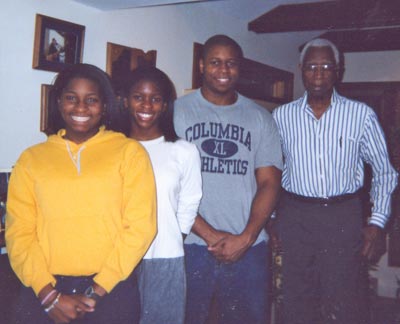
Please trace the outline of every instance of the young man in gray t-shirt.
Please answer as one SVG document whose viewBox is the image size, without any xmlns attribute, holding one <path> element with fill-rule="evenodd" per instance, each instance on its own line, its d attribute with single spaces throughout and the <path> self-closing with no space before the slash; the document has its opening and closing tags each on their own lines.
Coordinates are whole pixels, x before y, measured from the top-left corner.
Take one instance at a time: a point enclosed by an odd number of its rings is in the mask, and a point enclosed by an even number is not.
<svg viewBox="0 0 400 324">
<path fill-rule="evenodd" d="M 203 56 L 200 62 L 200 70 L 203 75 L 203 83 L 202 88 L 176 101 L 174 118 L 176 131 L 179 136 L 196 144 L 201 154 L 203 185 L 203 196 L 195 223 L 185 242 L 187 277 L 187 299 L 186 324 L 205 323 L 211 300 L 214 295 L 218 300 L 218 312 L 224 323 L 266 323 L 267 315 L 267 288 L 268 270 L 265 225 L 275 206 L 280 188 L 282 163 L 282 156 L 279 137 L 276 126 L 270 113 L 250 100 L 236 92 L 240 63 L 243 56 L 240 46 L 232 39 L 223 35 L 217 35 L 210 38 L 204 45 Z"/>
</svg>

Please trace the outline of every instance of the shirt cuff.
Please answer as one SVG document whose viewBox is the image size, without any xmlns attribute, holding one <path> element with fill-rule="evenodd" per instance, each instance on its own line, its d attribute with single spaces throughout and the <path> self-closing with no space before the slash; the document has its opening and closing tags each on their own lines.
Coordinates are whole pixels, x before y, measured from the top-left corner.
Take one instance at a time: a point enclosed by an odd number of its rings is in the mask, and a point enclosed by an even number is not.
<svg viewBox="0 0 400 324">
<path fill-rule="evenodd" d="M 375 225 L 382 228 L 382 229 L 384 228 L 387 221 L 387 216 L 381 214 L 374 213 L 371 217 L 368 222 L 371 225 Z"/>
</svg>

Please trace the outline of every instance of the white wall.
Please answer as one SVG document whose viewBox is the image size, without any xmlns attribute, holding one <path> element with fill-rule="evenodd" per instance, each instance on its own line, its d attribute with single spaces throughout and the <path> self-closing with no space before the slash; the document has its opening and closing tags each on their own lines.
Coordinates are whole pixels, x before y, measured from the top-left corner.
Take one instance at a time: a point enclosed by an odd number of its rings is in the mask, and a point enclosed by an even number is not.
<svg viewBox="0 0 400 324">
<path fill-rule="evenodd" d="M 372 82 L 395 81 L 400 81 L 400 51 L 388 51 L 386 52 L 377 52 L 355 53 L 349 53 L 345 54 L 345 72 L 343 82 Z"/>
<path fill-rule="evenodd" d="M 157 49 L 157 66 L 169 74 L 176 86 L 178 95 L 183 94 L 184 89 L 191 88 L 193 42 L 203 42 L 209 37 L 217 33 L 224 33 L 236 39 L 242 46 L 246 56 L 288 70 L 292 69 L 297 58 L 296 46 L 292 45 L 296 40 L 295 34 L 286 34 L 260 35 L 247 31 L 247 20 L 242 20 L 225 14 L 221 7 L 215 7 L 213 2 L 176 5 L 105 12 L 85 6 L 70 0 L 3 0 L 0 5 L 0 38 L 2 42 L 0 49 L 0 96 L 2 100 L 2 106 L 0 110 L 0 168 L 8 168 L 13 165 L 21 152 L 31 145 L 45 140 L 45 135 L 39 132 L 40 116 L 40 84 L 51 83 L 56 73 L 32 69 L 32 53 L 34 37 L 35 15 L 38 13 L 86 26 L 83 61 L 106 69 L 106 43 L 110 42 L 146 50 Z M 229 1 L 214 2 L 220 6 L 225 2 L 229 5 Z M 288 0 L 294 2 L 300 0 Z"/>
</svg>

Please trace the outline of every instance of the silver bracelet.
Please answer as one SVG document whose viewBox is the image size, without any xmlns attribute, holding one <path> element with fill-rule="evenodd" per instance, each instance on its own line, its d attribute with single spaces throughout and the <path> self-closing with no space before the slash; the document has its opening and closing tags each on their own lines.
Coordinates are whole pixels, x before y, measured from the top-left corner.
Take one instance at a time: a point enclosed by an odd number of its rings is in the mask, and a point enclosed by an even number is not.
<svg viewBox="0 0 400 324">
<path fill-rule="evenodd" d="M 59 299 L 61 295 L 61 293 L 58 293 L 58 294 L 54 300 L 49 306 L 44 309 L 45 312 L 48 313 L 54 308 L 59 301 Z"/>
<path fill-rule="evenodd" d="M 43 305 L 47 303 L 46 302 L 50 299 L 52 295 L 57 293 L 57 290 L 53 289 L 43 298 L 43 300 L 41 302 L 41 306 L 45 306 Z"/>
</svg>

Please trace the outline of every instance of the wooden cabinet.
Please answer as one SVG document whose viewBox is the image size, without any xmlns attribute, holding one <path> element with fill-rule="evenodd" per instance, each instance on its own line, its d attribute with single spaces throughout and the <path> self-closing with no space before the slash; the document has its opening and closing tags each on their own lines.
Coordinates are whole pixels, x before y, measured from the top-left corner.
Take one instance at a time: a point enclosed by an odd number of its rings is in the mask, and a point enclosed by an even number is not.
<svg viewBox="0 0 400 324">
<path fill-rule="evenodd" d="M 264 101 L 282 104 L 293 100 L 293 73 L 270 66 L 250 59 L 244 58 L 241 67 L 241 71 L 237 89 L 242 94 L 247 97 Z M 192 88 L 195 89 L 200 87 L 202 83 L 202 77 L 199 68 L 199 61 L 201 57 L 202 49 L 203 45 L 198 43 L 194 43 L 193 54 Z"/>
<path fill-rule="evenodd" d="M 268 65 L 245 58 L 243 61 L 241 68 L 241 74 L 238 85 L 238 91 L 244 95 L 251 98 L 277 103 L 285 103 L 293 100 L 293 73 L 288 72 Z"/>
</svg>

